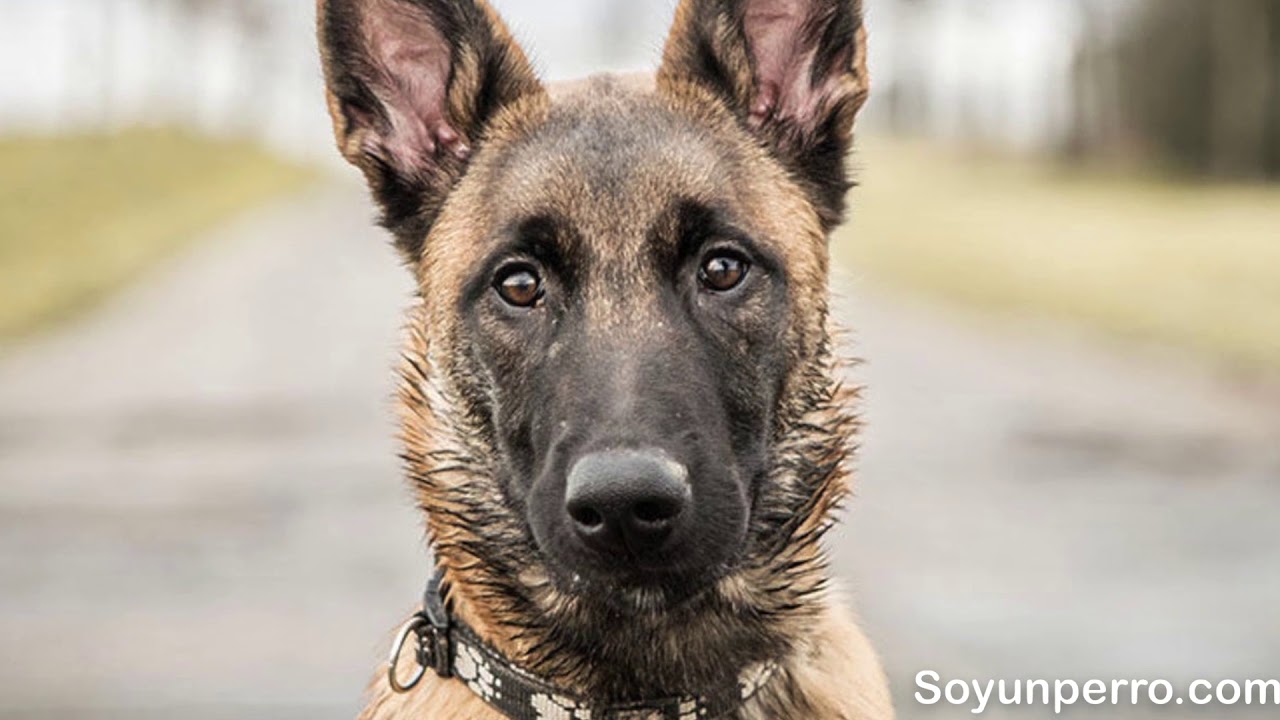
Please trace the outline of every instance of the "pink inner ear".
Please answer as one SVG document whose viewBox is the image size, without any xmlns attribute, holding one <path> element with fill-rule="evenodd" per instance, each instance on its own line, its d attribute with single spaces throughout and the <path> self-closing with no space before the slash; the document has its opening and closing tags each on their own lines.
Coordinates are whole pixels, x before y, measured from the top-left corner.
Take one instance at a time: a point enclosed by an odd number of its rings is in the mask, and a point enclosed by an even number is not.
<svg viewBox="0 0 1280 720">
<path fill-rule="evenodd" d="M 755 64 L 756 80 L 756 97 L 750 107 L 750 122 L 758 127 L 771 118 L 787 118 L 804 127 L 812 126 L 828 96 L 833 92 L 838 79 L 833 72 L 818 86 L 814 87 L 810 80 L 817 49 L 815 36 L 808 27 L 813 0 L 749 0 L 744 18 L 744 32 Z"/>
<path fill-rule="evenodd" d="M 380 74 L 373 89 L 386 110 L 391 126 L 390 131 L 380 138 L 383 152 L 404 172 L 423 171 L 441 149 L 465 160 L 470 151 L 465 139 L 449 122 L 447 115 L 447 94 L 452 62 L 452 47 L 427 16 L 397 0 L 373 0 L 365 10 L 363 28 L 370 55 Z"/>
</svg>

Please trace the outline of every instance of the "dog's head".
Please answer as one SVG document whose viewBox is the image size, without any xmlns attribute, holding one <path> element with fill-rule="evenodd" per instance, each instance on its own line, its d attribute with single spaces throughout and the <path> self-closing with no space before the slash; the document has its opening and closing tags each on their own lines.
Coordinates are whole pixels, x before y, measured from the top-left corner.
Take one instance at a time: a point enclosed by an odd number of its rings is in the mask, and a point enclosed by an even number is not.
<svg viewBox="0 0 1280 720">
<path fill-rule="evenodd" d="M 747 606 L 746 596 L 802 566 L 798 553 L 813 542 L 844 486 L 838 470 L 851 428 L 830 373 L 826 324 L 827 234 L 841 216 L 853 119 L 867 92 L 864 37 L 858 0 L 683 0 L 655 81 L 599 77 L 562 88 L 545 89 L 498 18 L 481 0 L 321 0 L 319 30 L 339 148 L 364 172 L 420 288 L 404 389 L 406 455 L 441 558 L 459 583 L 470 577 L 495 604 L 569 614 L 593 605 L 670 610 L 712 588 L 726 605 Z"/>
</svg>

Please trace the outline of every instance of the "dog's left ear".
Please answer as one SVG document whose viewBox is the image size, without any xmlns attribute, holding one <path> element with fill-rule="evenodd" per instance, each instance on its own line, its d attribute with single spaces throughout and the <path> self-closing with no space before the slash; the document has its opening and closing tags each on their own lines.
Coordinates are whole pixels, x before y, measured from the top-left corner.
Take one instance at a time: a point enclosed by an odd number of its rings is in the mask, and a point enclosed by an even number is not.
<svg viewBox="0 0 1280 720">
<path fill-rule="evenodd" d="M 691 82 L 705 87 L 723 99 L 744 125 L 757 136 L 805 187 L 828 229 L 840 221 L 849 184 L 844 160 L 851 143 L 855 115 L 867 98 L 870 84 L 866 67 L 866 33 L 862 21 L 861 0 L 681 0 L 665 47 L 659 82 L 669 88 L 673 83 Z"/>
</svg>

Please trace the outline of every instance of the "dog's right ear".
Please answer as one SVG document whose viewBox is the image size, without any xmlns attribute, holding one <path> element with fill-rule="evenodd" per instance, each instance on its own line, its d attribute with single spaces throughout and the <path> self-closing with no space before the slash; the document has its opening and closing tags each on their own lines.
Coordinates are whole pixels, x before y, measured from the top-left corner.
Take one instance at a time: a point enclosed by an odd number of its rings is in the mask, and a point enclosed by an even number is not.
<svg viewBox="0 0 1280 720">
<path fill-rule="evenodd" d="M 326 81 L 326 95 L 339 149 L 345 157 L 363 171 L 383 212 L 383 224 L 395 234 L 399 248 L 411 260 L 418 259 L 427 233 L 478 143 L 482 143 L 487 125 L 502 108 L 522 98 L 544 92 L 527 59 L 495 12 L 482 0 L 317 0 L 318 35 Z"/>
</svg>

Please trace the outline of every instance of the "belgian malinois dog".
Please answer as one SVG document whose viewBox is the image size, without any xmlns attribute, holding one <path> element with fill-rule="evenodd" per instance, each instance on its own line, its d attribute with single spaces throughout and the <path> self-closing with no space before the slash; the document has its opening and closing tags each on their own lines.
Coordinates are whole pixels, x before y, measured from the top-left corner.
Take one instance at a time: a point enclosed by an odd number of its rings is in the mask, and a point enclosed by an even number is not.
<svg viewBox="0 0 1280 720">
<path fill-rule="evenodd" d="M 419 614 L 395 645 L 400 667 L 375 679 L 363 718 L 738 718 L 881 720 L 893 714 L 878 658 L 846 609 L 832 596 L 822 538 L 849 489 L 846 467 L 856 430 L 852 390 L 841 386 L 828 320 L 828 237 L 843 215 L 854 118 L 867 96 L 866 37 L 859 0 L 681 0 L 656 77 L 599 76 L 563 86 L 545 87 L 495 12 L 481 0 L 319 0 L 319 32 L 331 112 L 340 152 L 363 172 L 400 253 L 416 278 L 419 299 L 410 314 L 399 398 L 406 469 L 426 520 L 438 575 Z"/>
</svg>

